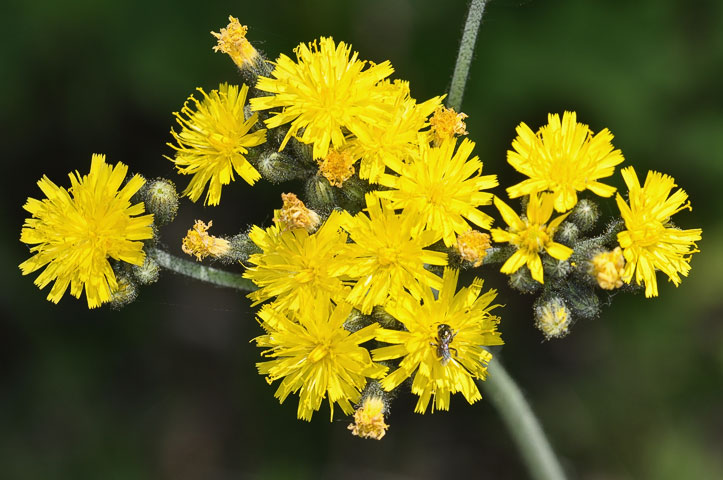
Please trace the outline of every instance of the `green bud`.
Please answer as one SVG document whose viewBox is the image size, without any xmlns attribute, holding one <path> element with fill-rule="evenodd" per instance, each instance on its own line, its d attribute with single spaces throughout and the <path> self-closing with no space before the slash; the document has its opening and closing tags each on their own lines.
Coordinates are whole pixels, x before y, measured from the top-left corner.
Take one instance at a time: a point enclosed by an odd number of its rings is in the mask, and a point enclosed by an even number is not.
<svg viewBox="0 0 723 480">
<path fill-rule="evenodd" d="M 137 298 L 138 294 L 137 286 L 128 275 L 116 273 L 116 279 L 118 288 L 115 291 L 111 292 L 110 307 L 117 310 L 133 302 Z"/>
<path fill-rule="evenodd" d="M 559 227 L 555 233 L 555 240 L 567 246 L 571 246 L 578 240 L 579 236 L 579 227 L 575 224 L 568 221 L 564 221 Z"/>
<path fill-rule="evenodd" d="M 249 257 L 253 254 L 263 252 L 253 242 L 245 232 L 234 236 L 229 239 L 230 244 L 230 248 L 228 253 L 219 258 L 219 260 L 226 264 L 237 262 L 243 263 L 247 262 Z"/>
<path fill-rule="evenodd" d="M 588 199 L 580 199 L 573 209 L 567 220 L 575 223 L 581 232 L 585 233 L 592 229 L 595 225 L 600 216 L 599 208 L 596 203 Z"/>
<path fill-rule="evenodd" d="M 353 333 L 371 324 L 375 321 L 371 317 L 363 314 L 355 308 L 351 312 L 347 318 L 343 326 L 349 332 Z"/>
<path fill-rule="evenodd" d="M 342 187 L 339 188 L 335 187 L 335 197 L 339 206 L 350 213 L 355 214 L 362 210 L 365 205 L 365 195 L 370 189 L 369 183 L 360 179 L 356 174 L 345 181 Z"/>
<path fill-rule="evenodd" d="M 170 180 L 160 178 L 146 183 L 140 193 L 147 210 L 154 215 L 154 223 L 158 225 L 164 225 L 170 223 L 175 217 L 178 211 L 179 199 L 175 186 Z"/>
<path fill-rule="evenodd" d="M 133 265 L 131 270 L 136 280 L 142 285 L 148 285 L 156 282 L 159 277 L 160 268 L 156 261 L 146 254 L 146 256 L 143 264 L 139 266 Z"/>
<path fill-rule="evenodd" d="M 267 150 L 260 154 L 257 160 L 257 167 L 262 177 L 273 183 L 278 183 L 306 177 L 310 172 L 306 169 L 302 168 L 296 160 L 284 153 L 280 153 L 273 150 Z"/>
<path fill-rule="evenodd" d="M 567 282 L 561 293 L 565 297 L 566 303 L 575 316 L 586 319 L 594 319 L 598 317 L 600 312 L 600 302 L 592 287 L 576 282 Z"/>
<path fill-rule="evenodd" d="M 540 288 L 541 284 L 532 278 L 529 270 L 525 265 L 509 276 L 509 285 L 520 292 L 526 294 L 530 294 L 535 292 Z"/>
<path fill-rule="evenodd" d="M 540 297 L 533 307 L 535 321 L 535 325 L 544 335 L 546 339 L 557 338 L 563 337 L 569 333 L 569 327 L 572 321 L 572 314 L 561 297 L 554 296 Z"/>
<path fill-rule="evenodd" d="M 324 212 L 333 209 L 336 205 L 335 193 L 334 191 L 335 187 L 331 186 L 326 178 L 318 174 L 310 177 L 306 184 L 306 196 L 308 199 L 307 205 L 314 210 Z"/>
<path fill-rule="evenodd" d="M 564 278 L 572 271 L 572 267 L 568 261 L 560 260 L 554 258 L 548 255 L 543 255 L 542 260 L 545 277 L 551 277 L 556 280 L 560 280 Z"/>
</svg>

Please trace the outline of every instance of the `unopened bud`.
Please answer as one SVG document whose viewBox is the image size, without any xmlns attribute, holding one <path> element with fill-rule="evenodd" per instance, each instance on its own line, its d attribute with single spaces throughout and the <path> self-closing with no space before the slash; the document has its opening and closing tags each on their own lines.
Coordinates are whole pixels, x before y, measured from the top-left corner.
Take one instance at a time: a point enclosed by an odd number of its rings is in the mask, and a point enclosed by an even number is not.
<svg viewBox="0 0 723 480">
<path fill-rule="evenodd" d="M 552 298 L 542 299 L 534 306 L 535 323 L 536 327 L 543 333 L 546 339 L 559 338 L 568 334 L 572 318 L 571 313 L 562 299 L 558 297 L 550 297 Z"/>
<path fill-rule="evenodd" d="M 584 233 L 592 229 L 595 225 L 600 216 L 599 208 L 596 203 L 588 199 L 580 199 L 573 209 L 568 219 L 570 221 L 575 223 L 578 227 L 580 231 Z"/>
<path fill-rule="evenodd" d="M 592 287 L 576 282 L 568 282 L 565 289 L 561 292 L 565 298 L 566 303 L 572 312 L 576 317 L 587 319 L 596 319 L 600 312 L 600 302 L 598 297 Z"/>
<path fill-rule="evenodd" d="M 260 253 L 263 251 L 249 238 L 248 234 L 238 234 L 230 239 L 230 249 L 227 255 L 221 258 L 222 262 L 228 259 L 230 261 L 235 261 L 245 263 L 252 254 Z"/>
<path fill-rule="evenodd" d="M 137 287 L 128 275 L 116 273 L 116 278 L 117 288 L 111 292 L 110 306 L 114 309 L 119 309 L 133 302 L 137 298 L 138 294 Z"/>
<path fill-rule="evenodd" d="M 529 269 L 525 266 L 523 266 L 509 276 L 509 285 L 520 292 L 526 294 L 530 294 L 536 292 L 542 285 L 531 277 Z"/>
<path fill-rule="evenodd" d="M 310 206 L 315 210 L 328 211 L 336 206 L 334 191 L 334 187 L 332 187 L 327 179 L 319 175 L 314 175 L 306 182 L 306 197 Z"/>
<path fill-rule="evenodd" d="M 545 275 L 557 280 L 565 278 L 571 271 L 572 267 L 569 261 L 565 260 L 559 260 L 550 256 L 544 255 L 542 261 Z"/>
<path fill-rule="evenodd" d="M 555 240 L 563 244 L 568 246 L 572 246 L 578 240 L 580 231 L 578 226 L 576 224 L 569 221 L 564 221 L 558 228 L 555 233 Z"/>
<path fill-rule="evenodd" d="M 306 177 L 310 173 L 309 169 L 303 168 L 296 160 L 282 152 L 277 152 L 272 150 L 261 153 L 257 160 L 257 166 L 260 173 L 264 178 L 273 183 L 278 183 Z"/>
<path fill-rule="evenodd" d="M 135 278 L 140 284 L 145 285 L 155 283 L 159 277 L 160 268 L 157 262 L 149 256 L 147 254 L 143 264 L 139 266 L 134 265 L 131 269 Z"/>
<path fill-rule="evenodd" d="M 169 223 L 175 219 L 178 210 L 179 198 L 175 186 L 170 180 L 160 178 L 146 183 L 141 192 L 141 197 L 148 212 L 154 214 L 154 223 L 158 225 L 164 225 Z"/>
</svg>

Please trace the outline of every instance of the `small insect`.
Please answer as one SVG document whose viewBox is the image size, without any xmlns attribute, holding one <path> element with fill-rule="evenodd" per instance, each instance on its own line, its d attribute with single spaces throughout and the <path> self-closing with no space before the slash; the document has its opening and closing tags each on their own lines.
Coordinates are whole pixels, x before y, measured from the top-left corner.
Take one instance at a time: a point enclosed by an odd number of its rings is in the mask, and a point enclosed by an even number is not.
<svg viewBox="0 0 723 480">
<path fill-rule="evenodd" d="M 439 324 L 438 326 L 436 339 L 438 343 L 429 343 L 436 348 L 436 352 L 439 357 L 441 364 L 444 366 L 452 359 L 451 352 L 454 352 L 455 356 L 457 355 L 457 350 L 450 347 L 450 344 L 458 332 L 454 332 L 448 324 Z"/>
</svg>

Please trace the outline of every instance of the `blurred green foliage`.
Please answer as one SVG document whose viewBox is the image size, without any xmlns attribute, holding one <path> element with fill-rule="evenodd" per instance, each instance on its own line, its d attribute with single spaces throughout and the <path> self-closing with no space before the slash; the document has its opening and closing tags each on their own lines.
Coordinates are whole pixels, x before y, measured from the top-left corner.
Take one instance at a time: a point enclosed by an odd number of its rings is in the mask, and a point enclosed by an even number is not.
<svg viewBox="0 0 723 480">
<path fill-rule="evenodd" d="M 295 420 L 295 399 L 279 406 L 272 389 L 255 371 L 256 348 L 247 342 L 260 332 L 247 301 L 238 294 L 167 274 L 154 286 L 143 288 L 139 301 L 119 312 L 104 308 L 88 312 L 83 303 L 66 296 L 58 306 L 49 303 L 16 266 L 27 257 L 27 248 L 18 242 L 25 198 L 41 196 L 34 183 L 44 174 L 63 186 L 70 170 L 88 171 L 91 152 L 104 153 L 149 177 L 164 175 L 185 186 L 166 159 L 172 115 L 196 86 L 208 88 L 237 77 L 227 57 L 212 52 L 210 30 L 219 30 L 231 13 L 250 26 L 250 37 L 271 59 L 323 34 L 350 42 L 364 59 L 392 61 L 398 78 L 411 80 L 413 96 L 422 100 L 446 91 L 467 6 L 462 2 L 378 0 L 284 2 L 94 1 L 10 0 L 4 4 L 0 44 L 0 120 L 5 168 L 0 209 L 3 236 L 0 338 L 0 477 L 9 479 L 242 478 L 438 478 L 465 475 L 504 479 L 527 478 L 523 467 L 493 408 L 484 400 L 472 407 L 455 397 L 451 412 L 420 416 L 411 413 L 413 399 L 401 397 L 395 403 L 388 436 L 381 442 L 362 441 L 347 434 L 345 421 L 327 422 L 323 411 L 309 424 Z M 525 389 L 573 479 L 723 479 L 723 388 L 723 303 L 719 278 L 723 267 L 723 225 L 721 221 L 723 165 L 723 2 L 654 1 L 495 0 L 488 5 L 464 102 L 468 129 L 488 173 L 498 173 L 502 186 L 520 180 L 504 160 L 518 122 L 538 128 L 549 113 L 572 109 L 596 131 L 608 127 L 616 136 L 614 143 L 641 174 L 652 168 L 672 175 L 690 195 L 694 210 L 675 217 L 681 228 L 703 227 L 702 252 L 693 256 L 691 276 L 677 289 L 665 281 L 658 299 L 617 295 L 598 321 L 576 323 L 569 338 L 545 343 L 532 325 L 529 299 L 518 300 L 496 273 L 487 273 L 489 286 L 499 286 L 503 312 L 504 361 Z M 215 232 L 232 234 L 250 223 L 269 223 L 279 190 L 237 182 L 225 191 L 221 208 L 205 208 L 184 201 L 180 218 L 162 233 L 171 251 L 180 253 L 180 239 L 195 218 L 213 219 Z M 614 214 L 613 200 L 602 203 L 605 214 Z"/>
</svg>

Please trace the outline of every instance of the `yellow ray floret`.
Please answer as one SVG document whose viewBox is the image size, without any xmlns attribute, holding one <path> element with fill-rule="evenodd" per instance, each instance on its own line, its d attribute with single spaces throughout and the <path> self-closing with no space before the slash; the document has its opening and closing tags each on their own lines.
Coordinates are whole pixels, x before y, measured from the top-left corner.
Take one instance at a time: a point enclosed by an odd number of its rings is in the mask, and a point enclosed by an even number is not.
<svg viewBox="0 0 723 480">
<path fill-rule="evenodd" d="M 378 324 L 373 324 L 351 333 L 342 327 L 352 309 L 351 305 L 342 303 L 335 307 L 323 298 L 310 303 L 309 307 L 288 316 L 281 314 L 269 307 L 264 307 L 258 315 L 267 334 L 255 338 L 257 345 L 266 349 L 261 355 L 273 359 L 256 364 L 260 373 L 267 376 L 268 383 L 282 379 L 275 395 L 282 403 L 290 394 L 299 392 L 297 418 L 309 421 L 325 399 L 329 402 L 332 420 L 334 404 L 338 405 L 347 416 L 355 411 L 352 404 L 357 402 L 368 378 L 380 378 L 388 369 L 373 362 L 368 351 L 359 345 L 374 338 L 378 329 Z"/>
<path fill-rule="evenodd" d="M 296 311 L 302 308 L 303 300 L 322 295 L 329 299 L 343 299 L 349 290 L 336 273 L 338 260 L 336 256 L 346 243 L 347 235 L 341 231 L 342 213 L 335 211 L 315 233 L 311 234 L 303 228 L 288 229 L 282 230 L 278 225 L 265 229 L 254 226 L 248 236 L 263 252 L 249 256 L 248 262 L 253 265 L 245 270 L 244 277 L 253 281 L 260 289 L 247 295 L 256 304 L 276 297 L 275 304 L 278 308 Z"/>
<path fill-rule="evenodd" d="M 248 88 L 245 84 L 240 88 L 234 85 L 221 84 L 218 90 L 212 90 L 208 95 L 202 88 L 197 89 L 204 96 L 200 101 L 191 95 L 179 113 L 174 113 L 181 128 L 179 132 L 170 130 L 178 145 L 167 144 L 176 150 L 175 158 L 171 159 L 180 173 L 193 176 L 183 194 L 195 202 L 199 199 L 208 184 L 208 190 L 203 204 L 217 205 L 220 201 L 222 186 L 230 183 L 234 178 L 234 171 L 252 186 L 261 176 L 245 157 L 249 149 L 265 142 L 266 129 L 250 131 L 257 121 L 256 113 L 246 120 L 244 109 Z"/>
<path fill-rule="evenodd" d="M 589 190 L 602 197 L 609 197 L 615 192 L 615 188 L 597 181 L 613 174 L 615 166 L 624 160 L 620 150 L 615 150 L 611 143 L 613 136 L 607 128 L 594 135 L 587 125 L 576 122 L 576 112 L 564 112 L 562 122 L 557 114 L 548 114 L 548 124 L 540 128 L 536 134 L 523 122 L 517 128 L 517 137 L 512 144 L 513 150 L 508 151 L 507 160 L 517 170 L 530 178 L 507 189 L 509 196 L 513 198 L 549 190 L 554 193 L 554 207 L 559 213 L 572 209 L 577 202 L 577 191 Z"/>
<path fill-rule="evenodd" d="M 543 284 L 544 275 L 540 252 L 544 250 L 551 256 L 560 260 L 565 260 L 574 252 L 571 248 L 553 241 L 554 234 L 559 226 L 569 213 L 559 216 L 548 224 L 553 211 L 554 196 L 550 193 L 544 193 L 540 195 L 534 194 L 530 196 L 528 204 L 526 217 L 520 218 L 510 207 L 496 196 L 494 202 L 509 229 L 505 231 L 497 227 L 491 231 L 494 242 L 508 242 L 518 248 L 501 267 L 501 273 L 512 274 L 526 264 L 531 272 L 532 278 Z"/>
<path fill-rule="evenodd" d="M 110 301 L 112 292 L 119 287 L 108 257 L 136 265 L 143 264 L 145 257 L 142 240 L 152 238 L 153 215 L 143 215 L 145 206 L 141 203 L 131 205 L 130 199 L 146 181 L 136 174 L 121 188 L 129 167 L 119 162 L 114 167 L 105 163 L 105 155 L 93 154 L 89 175 L 82 176 L 77 172 L 69 174 L 71 185 L 69 190 L 57 186 L 45 176 L 37 183 L 47 198 L 40 200 L 29 198 L 24 207 L 33 217 L 26 219 L 22 229 L 21 241 L 32 246 L 30 250 L 35 255 L 19 265 L 24 275 L 45 267 L 34 283 L 41 289 L 54 282 L 47 299 L 57 304 L 69 286 L 71 295 L 78 299 L 84 289 L 89 309 Z"/>
<path fill-rule="evenodd" d="M 445 253 L 424 249 L 436 241 L 435 234 L 429 231 L 418 232 L 419 214 L 411 213 L 398 214 L 392 209 L 388 200 L 380 200 L 375 194 L 366 194 L 367 214 L 360 213 L 353 217 L 347 216 L 343 226 L 354 243 L 350 243 L 340 252 L 337 263 L 338 273 L 343 274 L 356 282 L 346 299 L 365 314 L 371 313 L 373 306 L 385 304 L 388 298 L 394 298 L 404 293 L 405 289 L 412 291 L 418 296 L 421 289 L 440 288 L 442 279 L 425 268 L 425 264 L 432 265 L 447 265 L 447 257 Z"/>
<path fill-rule="evenodd" d="M 690 257 L 692 253 L 698 252 L 696 242 L 701 239 L 702 230 L 698 228 L 683 230 L 672 225 L 671 217 L 680 210 L 691 207 L 686 192 L 680 188 L 671 194 L 672 189 L 677 185 L 672 177 L 650 170 L 642 187 L 633 168 L 629 166 L 621 171 L 629 191 L 627 204 L 619 194 L 615 197 L 627 230 L 618 233 L 618 240 L 626 261 L 622 279 L 627 283 L 631 283 L 634 275 L 636 284 L 645 283 L 645 297 L 653 297 L 658 295 L 657 281 L 655 271 L 659 270 L 666 274 L 677 287 L 681 282 L 680 275 L 686 276 L 690 270 Z"/>
<path fill-rule="evenodd" d="M 289 130 L 280 147 L 282 150 L 290 138 L 296 135 L 302 143 L 313 144 L 313 158 L 320 159 L 326 158 L 330 145 L 338 149 L 345 143 L 345 129 L 356 135 L 362 134 L 388 108 L 373 95 L 373 86 L 393 73 L 393 69 L 388 61 L 367 66 L 367 62 L 358 60 L 358 52 L 351 53 L 351 46 L 339 41 L 337 46 L 331 37 L 323 37 L 317 42 L 300 44 L 295 50 L 297 62 L 283 54 L 278 58 L 270 77 L 260 77 L 256 89 L 272 94 L 251 99 L 252 108 L 257 111 L 278 108 L 266 122 L 269 129 L 291 122 Z"/>
<path fill-rule="evenodd" d="M 443 239 L 446 246 L 456 245 L 456 234 L 466 233 L 470 228 L 468 221 L 482 228 L 489 228 L 492 222 L 492 218 L 475 207 L 491 204 L 493 194 L 483 191 L 494 187 L 498 184 L 496 175 L 481 175 L 483 163 L 476 156 L 469 158 L 474 148 L 474 142 L 464 139 L 455 152 L 455 140 L 445 141 L 440 147 L 431 147 L 424 141 L 419 147 L 419 151 L 410 163 L 390 162 L 390 167 L 397 172 L 400 176 L 384 174 L 379 182 L 390 189 L 377 193 L 383 198 L 391 200 L 394 208 L 419 213 L 422 219 L 419 227 L 425 227 L 437 234 L 437 239 Z"/>
<path fill-rule="evenodd" d="M 401 358 L 399 368 L 380 381 L 386 391 L 394 389 L 406 379 L 413 376 L 412 392 L 420 397 L 414 411 L 424 414 L 433 396 L 432 410 L 449 410 L 450 395 L 460 392 L 470 404 L 482 398 L 474 379 L 484 379 L 487 373 L 486 366 L 493 356 L 482 346 L 499 345 L 503 343 L 499 333 L 496 329 L 500 319 L 489 312 L 498 305 L 490 305 L 497 294 L 493 289 L 481 295 L 483 281 L 475 278 L 471 286 L 456 292 L 458 271 L 446 268 L 443 277 L 443 284 L 436 299 L 433 289 L 426 289 L 420 300 L 409 294 L 402 295 L 385 307 L 386 311 L 405 326 L 405 331 L 380 330 L 376 339 L 393 345 L 376 349 L 372 353 L 375 361 Z M 447 332 L 453 338 L 445 344 L 440 337 L 440 330 Z"/>
</svg>

